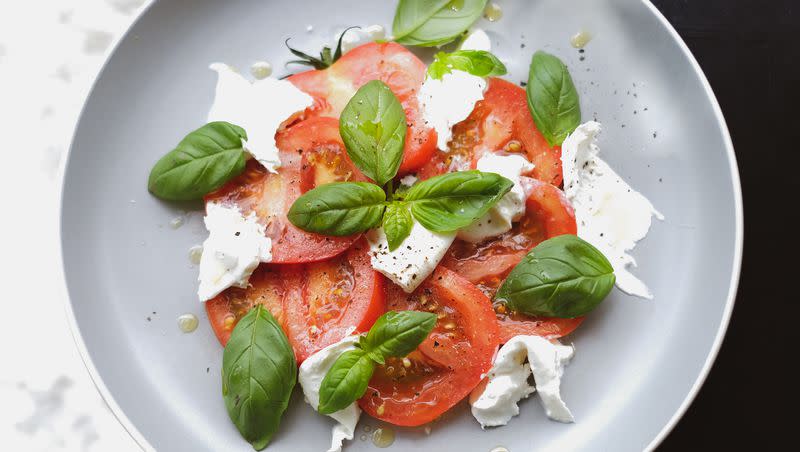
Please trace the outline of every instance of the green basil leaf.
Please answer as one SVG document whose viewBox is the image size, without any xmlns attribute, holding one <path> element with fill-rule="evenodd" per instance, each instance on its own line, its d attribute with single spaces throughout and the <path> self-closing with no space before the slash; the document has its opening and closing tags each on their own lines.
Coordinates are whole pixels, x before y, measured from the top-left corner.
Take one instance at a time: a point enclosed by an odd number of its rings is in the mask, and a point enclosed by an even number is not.
<svg viewBox="0 0 800 452">
<path fill-rule="evenodd" d="M 364 339 L 361 341 L 362 347 L 373 360 L 379 364 L 384 364 L 386 357 L 403 357 L 417 348 L 429 335 L 436 323 L 436 315 L 432 313 L 419 311 L 390 311 L 378 318 Z"/>
<path fill-rule="evenodd" d="M 496 294 L 495 299 L 506 304 L 511 310 L 530 315 L 565 318 L 572 318 L 584 315 L 594 309 L 608 294 L 614 286 L 615 278 L 612 266 L 604 255 L 590 244 L 574 235 L 561 235 L 542 242 L 530 251 L 526 256 L 511 272 Z"/>
<path fill-rule="evenodd" d="M 403 107 L 387 85 L 378 80 L 372 80 L 361 87 L 347 104 L 340 116 L 340 133 L 345 144 L 348 154 L 358 168 L 367 176 L 382 186 L 396 175 L 402 159 L 407 126 L 405 113 Z"/>
<path fill-rule="evenodd" d="M 390 251 L 395 250 L 410 233 L 413 223 L 410 211 L 404 203 L 399 202 L 395 202 L 388 205 L 385 212 L 382 225 L 385 233 Z"/>
<path fill-rule="evenodd" d="M 343 409 L 363 396 L 374 371 L 375 363 L 369 358 L 364 350 L 359 348 L 345 352 L 340 355 L 323 379 L 320 389 L 320 400 L 318 411 L 322 414 L 331 414 Z"/>
<path fill-rule="evenodd" d="M 562 61 L 556 57 L 542 51 L 538 51 L 532 56 L 527 87 L 527 95 L 528 105 L 536 125 L 551 147 L 561 145 L 566 137 L 580 125 L 581 115 L 578 94 L 568 70 Z"/>
<path fill-rule="evenodd" d="M 444 45 L 454 40 L 480 18 L 486 6 L 488 0 L 400 0 L 397 7 L 393 23 L 393 33 L 395 41 L 401 44 L 430 47 Z"/>
<path fill-rule="evenodd" d="M 268 310 L 259 304 L 249 312 L 237 323 L 223 352 L 222 385 L 223 396 L 229 416 L 243 437 L 258 451 L 265 448 L 278 428 L 282 417 L 297 379 L 297 367 L 293 351 L 281 327 Z"/>
<path fill-rule="evenodd" d="M 245 167 L 246 156 L 242 141 L 247 139 L 246 132 L 238 126 L 225 122 L 211 122 L 188 134 L 176 147 L 157 162 L 150 172 L 148 183 L 149 192 L 162 199 L 176 201 L 198 200 L 207 194 L 219 188 L 228 181 L 241 173 Z"/>
<path fill-rule="evenodd" d="M 288 219 L 297 227 L 306 231 L 336 236 L 345 236 L 365 231 L 380 224 L 385 206 L 385 193 L 381 188 L 371 183 L 359 182 L 339 182 L 319 186 L 301 195 L 292 205 L 287 215 Z"/>
<path fill-rule="evenodd" d="M 380 317 L 371 328 L 367 335 L 361 337 L 356 349 L 348 351 L 339 356 L 323 379 L 320 388 L 320 400 L 318 411 L 323 414 L 331 414 L 345 408 L 363 396 L 377 364 L 384 364 L 387 357 L 403 357 L 418 347 L 421 342 L 427 338 L 436 323 L 437 317 L 434 313 L 415 311 L 404 311 L 400 312 L 390 311 Z"/>
<path fill-rule="evenodd" d="M 499 76 L 507 73 L 506 67 L 496 56 L 489 52 L 480 50 L 458 50 L 451 53 L 439 52 L 435 55 L 435 58 L 428 68 L 428 74 L 431 78 L 438 79 L 442 79 L 443 75 L 452 72 L 452 70 L 460 70 L 481 77 Z"/>
<path fill-rule="evenodd" d="M 435 232 L 451 232 L 469 225 L 482 216 L 513 187 L 513 181 L 494 173 L 483 172 L 472 170 L 443 174 L 418 183 L 406 192 L 404 199 L 410 206 L 414 218 L 426 228 Z"/>
</svg>

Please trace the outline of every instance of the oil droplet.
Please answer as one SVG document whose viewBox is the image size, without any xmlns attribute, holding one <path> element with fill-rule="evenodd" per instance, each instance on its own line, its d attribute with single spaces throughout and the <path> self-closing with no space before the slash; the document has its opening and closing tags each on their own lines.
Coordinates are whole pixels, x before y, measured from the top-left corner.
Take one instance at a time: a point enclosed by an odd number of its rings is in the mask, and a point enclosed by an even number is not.
<svg viewBox="0 0 800 452">
<path fill-rule="evenodd" d="M 250 71 L 254 78 L 259 79 L 259 80 L 267 78 L 271 75 L 273 70 L 271 64 L 265 61 L 260 61 L 252 64 Z"/>
<path fill-rule="evenodd" d="M 367 435 L 363 434 L 359 436 L 361 441 L 366 441 L 367 437 Z"/>
<path fill-rule="evenodd" d="M 592 37 L 591 33 L 587 31 L 580 31 L 571 37 L 570 42 L 573 47 L 577 49 L 582 49 L 591 41 Z"/>
<path fill-rule="evenodd" d="M 185 221 L 183 216 L 179 216 L 172 219 L 169 224 L 172 229 L 177 229 L 181 227 L 184 223 L 184 221 Z"/>
<path fill-rule="evenodd" d="M 452 11 L 456 12 L 460 11 L 463 7 L 465 2 L 465 0 L 452 0 L 449 5 L 449 6 Z"/>
<path fill-rule="evenodd" d="M 181 331 L 185 333 L 190 333 L 196 330 L 198 326 L 199 321 L 196 315 L 189 313 L 182 315 L 178 317 L 178 325 Z"/>
<path fill-rule="evenodd" d="M 509 451 L 506 447 L 500 446 L 498 446 L 490 450 L 490 452 L 509 452 Z"/>
<path fill-rule="evenodd" d="M 493 3 L 488 4 L 484 11 L 484 17 L 491 22 L 495 22 L 501 19 L 503 14 L 501 7 L 497 4 L 492 2 Z"/>
<path fill-rule="evenodd" d="M 373 428 L 369 425 L 365 425 L 363 428 L 364 432 L 365 432 L 369 433 L 372 429 Z"/>
<path fill-rule="evenodd" d="M 199 265 L 203 252 L 203 245 L 193 245 L 189 250 L 189 259 L 191 263 L 195 265 Z"/>
<path fill-rule="evenodd" d="M 394 430 L 389 427 L 376 428 L 372 435 L 372 441 L 375 446 L 382 448 L 386 448 L 392 445 L 395 439 L 395 434 Z"/>
</svg>

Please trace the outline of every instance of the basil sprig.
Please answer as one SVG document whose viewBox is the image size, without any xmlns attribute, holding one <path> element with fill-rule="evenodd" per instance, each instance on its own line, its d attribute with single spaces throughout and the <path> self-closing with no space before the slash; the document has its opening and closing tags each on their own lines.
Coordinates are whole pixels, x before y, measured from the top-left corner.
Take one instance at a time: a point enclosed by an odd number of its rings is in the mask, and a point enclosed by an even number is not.
<svg viewBox="0 0 800 452">
<path fill-rule="evenodd" d="M 258 451 L 266 447 L 277 430 L 297 379 L 297 366 L 293 352 L 287 338 L 278 323 L 265 307 L 259 304 L 241 319 L 233 330 L 223 354 L 222 381 L 222 390 L 225 403 L 229 416 L 243 437 Z"/>
<path fill-rule="evenodd" d="M 375 181 L 377 185 L 365 182 L 343 182 L 321 185 L 301 195 L 289 209 L 287 216 L 291 223 L 304 231 L 337 236 L 347 236 L 383 225 L 390 251 L 396 249 L 410 233 L 415 218 L 423 227 L 435 232 L 451 232 L 467 226 L 482 216 L 514 186 L 511 181 L 497 174 L 472 171 L 443 174 L 416 184 L 408 189 L 394 191 L 392 182 L 397 173 L 402 160 L 406 128 L 406 117 L 402 106 L 389 88 L 381 81 L 373 80 L 361 87 L 347 105 L 340 118 L 340 131 L 348 154 L 355 165 L 366 175 Z"/>
<path fill-rule="evenodd" d="M 354 349 L 340 355 L 323 379 L 320 389 L 320 402 L 317 410 L 323 414 L 331 414 L 343 409 L 363 396 L 376 365 L 385 363 L 388 357 L 404 357 L 418 347 L 429 335 L 436 323 L 436 314 L 417 311 L 389 311 L 377 320 L 366 336 L 362 336 Z"/>
<path fill-rule="evenodd" d="M 397 7 L 393 23 L 393 33 L 395 41 L 401 44 L 430 47 L 443 45 L 453 41 L 479 19 L 489 0 L 400 0 Z"/>
<path fill-rule="evenodd" d="M 551 147 L 561 145 L 566 137 L 580 125 L 581 115 L 578 94 L 568 70 L 562 61 L 553 55 L 538 50 L 533 56 L 531 61 L 527 86 L 527 97 L 528 105 L 536 125 Z"/>
<path fill-rule="evenodd" d="M 392 193 L 392 200 L 387 202 L 384 192 L 377 185 L 361 182 L 333 183 L 319 186 L 303 194 L 294 202 L 287 215 L 292 224 L 306 231 L 335 236 L 349 235 L 365 231 L 383 224 L 390 250 L 395 250 L 409 234 L 413 224 L 412 217 L 427 229 L 436 232 L 452 232 L 469 225 L 482 216 L 513 187 L 513 182 L 501 175 L 473 170 L 439 175 L 416 184 L 402 194 Z"/>
<path fill-rule="evenodd" d="M 452 72 L 452 70 L 460 70 L 481 77 L 499 76 L 507 73 L 505 65 L 494 55 L 488 51 L 478 50 L 459 50 L 449 53 L 439 52 L 435 55 L 434 60 L 428 68 L 427 72 L 430 77 L 436 79 L 441 79 L 444 75 Z"/>
<path fill-rule="evenodd" d="M 402 160 L 407 126 L 405 113 L 403 107 L 386 84 L 378 80 L 372 80 L 361 87 L 347 104 L 340 116 L 340 132 L 349 156 L 365 175 L 375 181 L 378 185 L 382 186 L 396 175 Z"/>
<path fill-rule="evenodd" d="M 148 190 L 161 199 L 176 201 L 198 200 L 207 194 L 219 188 L 228 181 L 241 173 L 245 167 L 246 157 L 242 141 L 247 139 L 247 134 L 241 127 L 225 122 L 211 122 L 188 134 L 177 146 L 158 161 L 149 173 Z"/>
<path fill-rule="evenodd" d="M 604 255 L 589 243 L 574 235 L 562 235 L 544 241 L 531 250 L 511 272 L 496 294 L 495 299 L 514 311 L 529 315 L 564 318 L 573 318 L 587 314 L 598 306 L 613 288 L 615 281 L 615 277 L 612 266 Z"/>
</svg>

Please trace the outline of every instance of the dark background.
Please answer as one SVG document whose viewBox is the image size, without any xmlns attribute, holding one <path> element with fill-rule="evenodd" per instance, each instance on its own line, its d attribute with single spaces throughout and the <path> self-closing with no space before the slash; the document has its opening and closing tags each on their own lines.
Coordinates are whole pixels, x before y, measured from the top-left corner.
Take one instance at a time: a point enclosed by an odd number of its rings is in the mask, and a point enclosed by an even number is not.
<svg viewBox="0 0 800 452">
<path fill-rule="evenodd" d="M 702 67 L 720 103 L 733 139 L 743 188 L 745 233 L 743 269 L 733 317 L 716 363 L 698 396 L 676 428 L 663 443 L 658 451 L 713 450 L 798 450 L 795 439 L 800 430 L 796 425 L 798 414 L 792 401 L 797 400 L 799 380 L 790 378 L 798 366 L 796 305 L 800 304 L 800 265 L 791 257 L 800 251 L 798 235 L 800 180 L 800 123 L 795 112 L 800 99 L 800 0 L 652 0 L 687 43 Z"/>
</svg>

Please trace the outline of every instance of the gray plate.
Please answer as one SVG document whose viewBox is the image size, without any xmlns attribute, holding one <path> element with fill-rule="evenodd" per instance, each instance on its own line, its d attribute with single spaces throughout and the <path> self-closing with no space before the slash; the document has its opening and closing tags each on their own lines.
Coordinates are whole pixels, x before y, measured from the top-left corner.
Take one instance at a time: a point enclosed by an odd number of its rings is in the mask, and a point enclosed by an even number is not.
<svg viewBox="0 0 800 452">
<path fill-rule="evenodd" d="M 429 436 L 420 429 L 399 429 L 395 448 L 425 447 L 434 450 L 488 450 L 501 444 L 514 452 L 533 449 L 638 450 L 655 446 L 683 413 L 702 382 L 719 347 L 730 314 L 739 273 L 742 239 L 742 209 L 739 181 L 729 136 L 717 103 L 699 67 L 672 28 L 650 4 L 635 0 L 540 0 L 529 2 L 504 0 L 504 18 L 493 24 L 481 19 L 479 25 L 489 31 L 499 56 L 509 63 L 511 81 L 525 80 L 530 54 L 539 47 L 561 56 L 569 65 L 580 92 L 585 121 L 595 117 L 606 125 L 600 146 L 607 160 L 666 216 L 635 250 L 640 274 L 656 295 L 654 302 L 633 298 L 616 291 L 571 338 L 578 351 L 564 378 L 562 391 L 577 420 L 572 426 L 548 421 L 535 397 L 521 403 L 521 415 L 504 428 L 482 431 L 463 404 L 433 425 Z M 118 45 L 98 79 L 80 120 L 64 173 L 61 228 L 64 265 L 71 302 L 69 309 L 79 347 L 100 391 L 133 437 L 144 447 L 168 451 L 251 450 L 228 420 L 220 393 L 221 351 L 195 295 L 197 269 L 191 268 L 186 251 L 204 238 L 199 214 L 190 215 L 182 228 L 172 229 L 168 224 L 180 211 L 147 195 L 146 179 L 152 164 L 187 132 L 204 123 L 213 95 L 215 76 L 206 66 L 220 60 L 247 70 L 254 60 L 271 60 L 279 76 L 289 55 L 282 41 L 292 35 L 296 46 L 314 50 L 338 28 L 353 24 L 390 23 L 395 2 L 317 1 L 159 1 L 145 12 Z M 329 444 L 331 421 L 312 412 L 297 393 L 270 450 L 325 450 Z M 595 34 L 582 60 L 568 42 L 571 35 L 586 28 Z M 175 325 L 178 314 L 196 312 L 202 323 L 195 334 L 182 334 Z M 367 450 L 375 446 L 357 438 L 346 450 Z M 373 419 L 363 419 L 361 425 L 377 426 Z"/>
</svg>

